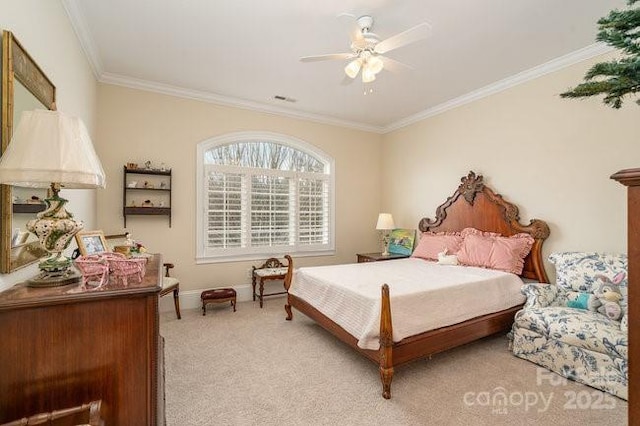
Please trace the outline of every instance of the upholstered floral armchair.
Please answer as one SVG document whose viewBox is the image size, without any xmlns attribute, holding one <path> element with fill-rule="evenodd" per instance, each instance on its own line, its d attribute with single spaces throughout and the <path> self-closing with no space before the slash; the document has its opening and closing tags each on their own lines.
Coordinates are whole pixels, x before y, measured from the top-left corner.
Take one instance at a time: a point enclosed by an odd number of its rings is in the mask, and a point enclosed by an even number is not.
<svg viewBox="0 0 640 426">
<path fill-rule="evenodd" d="M 628 316 L 626 307 L 627 295 L 627 256 L 621 254 L 577 253 L 554 253 L 548 258 L 556 266 L 557 284 L 529 284 L 524 286 L 523 293 L 528 297 L 524 308 L 516 314 L 512 331 L 512 350 L 516 356 L 526 359 L 568 378 L 610 393 L 626 400 L 628 387 Z"/>
</svg>

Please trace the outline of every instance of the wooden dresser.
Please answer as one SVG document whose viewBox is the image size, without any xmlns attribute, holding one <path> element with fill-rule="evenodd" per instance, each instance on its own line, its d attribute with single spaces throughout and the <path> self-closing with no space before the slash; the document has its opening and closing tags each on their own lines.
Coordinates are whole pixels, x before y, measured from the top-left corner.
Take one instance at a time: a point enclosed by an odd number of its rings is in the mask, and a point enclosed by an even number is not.
<svg viewBox="0 0 640 426">
<path fill-rule="evenodd" d="M 629 342 L 629 371 L 628 414 L 629 424 L 640 424 L 640 168 L 621 170 L 610 177 L 628 187 L 627 192 L 628 208 L 628 229 L 627 233 L 628 253 L 628 284 Z"/>
<path fill-rule="evenodd" d="M 158 294 L 161 289 L 161 255 L 154 255 L 148 262 L 146 275 L 142 283 L 129 283 L 127 287 L 111 282 L 98 290 L 84 289 L 76 284 L 54 288 L 30 288 L 21 283 L 0 294 L 0 424 L 36 413 L 77 406 L 95 400 L 102 400 L 101 415 L 107 425 L 148 425 L 165 424 L 162 415 L 162 392 L 161 359 L 158 310 Z"/>
</svg>

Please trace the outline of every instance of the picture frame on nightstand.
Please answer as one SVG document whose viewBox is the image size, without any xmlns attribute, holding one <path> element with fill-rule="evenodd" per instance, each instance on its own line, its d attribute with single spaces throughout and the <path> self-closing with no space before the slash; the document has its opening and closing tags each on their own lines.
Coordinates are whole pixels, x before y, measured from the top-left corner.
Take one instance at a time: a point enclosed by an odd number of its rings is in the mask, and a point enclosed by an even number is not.
<svg viewBox="0 0 640 426">
<path fill-rule="evenodd" d="M 413 229 L 395 229 L 390 233 L 389 240 L 389 246 L 388 250 L 390 254 L 411 255 L 414 248 L 416 231 Z"/>
</svg>

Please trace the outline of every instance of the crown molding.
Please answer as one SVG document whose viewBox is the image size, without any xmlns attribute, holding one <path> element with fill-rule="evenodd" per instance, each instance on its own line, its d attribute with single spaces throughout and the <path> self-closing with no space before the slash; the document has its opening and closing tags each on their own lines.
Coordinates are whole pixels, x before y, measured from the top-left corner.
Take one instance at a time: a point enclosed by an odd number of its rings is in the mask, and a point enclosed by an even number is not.
<svg viewBox="0 0 640 426">
<path fill-rule="evenodd" d="M 488 85 L 461 96 L 427 109 L 394 122 L 384 127 L 383 133 L 388 133 L 399 129 L 458 107 L 478 100 L 500 92 L 529 81 L 597 56 L 613 51 L 613 48 L 602 43 L 596 43 L 570 53 Z"/>
<path fill-rule="evenodd" d="M 99 80 L 103 70 L 103 66 L 99 56 L 97 47 L 93 38 L 86 24 L 86 20 L 78 5 L 78 2 L 71 0 L 62 0 L 63 7 L 72 25 L 74 31 L 83 51 L 89 62 L 95 77 Z"/>
<path fill-rule="evenodd" d="M 101 74 L 99 81 L 103 83 L 115 85 L 158 93 L 183 98 L 206 102 L 224 106 L 229 106 L 254 111 L 310 121 L 322 124 L 326 124 L 381 134 L 383 131 L 383 127 L 369 125 L 316 114 L 308 113 L 242 99 L 225 96 L 205 91 L 194 90 L 151 81 L 133 78 L 126 76 L 106 72 Z"/>
<path fill-rule="evenodd" d="M 98 80 L 103 83 L 116 85 L 168 95 L 254 111 L 267 113 L 315 122 L 370 132 L 378 134 L 383 134 L 391 132 L 458 107 L 481 99 L 535 79 L 545 75 L 614 50 L 614 49 L 602 43 L 596 43 L 496 82 L 392 123 L 386 126 L 376 126 L 334 118 L 317 114 L 307 113 L 271 105 L 216 94 L 210 92 L 194 90 L 116 74 L 103 72 L 99 75 Z"/>
</svg>

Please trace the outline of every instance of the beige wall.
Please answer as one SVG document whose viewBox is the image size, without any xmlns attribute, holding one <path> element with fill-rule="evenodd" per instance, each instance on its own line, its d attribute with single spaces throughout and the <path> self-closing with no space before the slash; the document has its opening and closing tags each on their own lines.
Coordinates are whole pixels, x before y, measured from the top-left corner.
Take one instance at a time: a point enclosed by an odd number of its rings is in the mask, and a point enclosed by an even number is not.
<svg viewBox="0 0 640 426">
<path fill-rule="evenodd" d="M 57 105 L 58 109 L 72 115 L 82 117 L 92 135 L 96 124 L 96 104 L 97 88 L 96 81 L 60 1 L 56 0 L 0 0 L 0 30 L 7 30 L 11 31 L 57 87 Z M 69 210 L 73 212 L 77 218 L 84 220 L 88 227 L 96 227 L 96 199 L 94 190 L 63 190 L 60 194 L 69 200 Z M 37 272 L 37 268 L 33 265 L 16 273 L 0 275 L 0 290 L 33 275 Z"/>
<path fill-rule="evenodd" d="M 255 262 L 236 262 L 195 265 L 196 201 L 196 146 L 200 142 L 213 137 L 236 131 L 266 131 L 293 136 L 317 147 L 335 158 L 336 166 L 336 256 L 331 256 L 296 259 L 296 265 L 311 265 L 354 262 L 356 252 L 377 250 L 377 237 L 374 229 L 381 202 L 380 186 L 381 182 L 381 135 L 234 108 L 100 83 L 98 95 L 99 119 L 96 146 L 107 175 L 107 189 L 98 191 L 98 226 L 108 233 L 118 233 L 123 231 L 122 202 L 123 165 L 128 162 L 144 163 L 147 159 L 157 165 L 163 162 L 173 170 L 173 216 L 171 229 L 165 217 L 139 216 L 127 216 L 127 228 L 135 239 L 142 240 L 151 251 L 164 253 L 165 259 L 176 264 L 175 275 L 180 277 L 182 290 L 193 290 L 213 287 L 246 285 L 250 283 L 247 272 Z"/>
<path fill-rule="evenodd" d="M 631 100 L 620 110 L 612 110 L 594 98 L 582 101 L 561 99 L 558 94 L 581 81 L 585 71 L 595 60 L 578 64 L 387 134 L 383 137 L 383 207 L 392 212 L 398 226 L 414 226 L 422 216 L 434 217 L 435 210 L 457 187 L 460 177 L 472 170 L 485 176 L 485 181 L 506 198 L 520 206 L 520 216 L 525 223 L 534 218 L 546 220 L 551 228 L 551 235 L 545 247 L 545 253 L 564 250 L 626 251 L 626 201 L 624 188 L 608 177 L 621 168 L 640 167 L 640 108 Z"/>
</svg>

